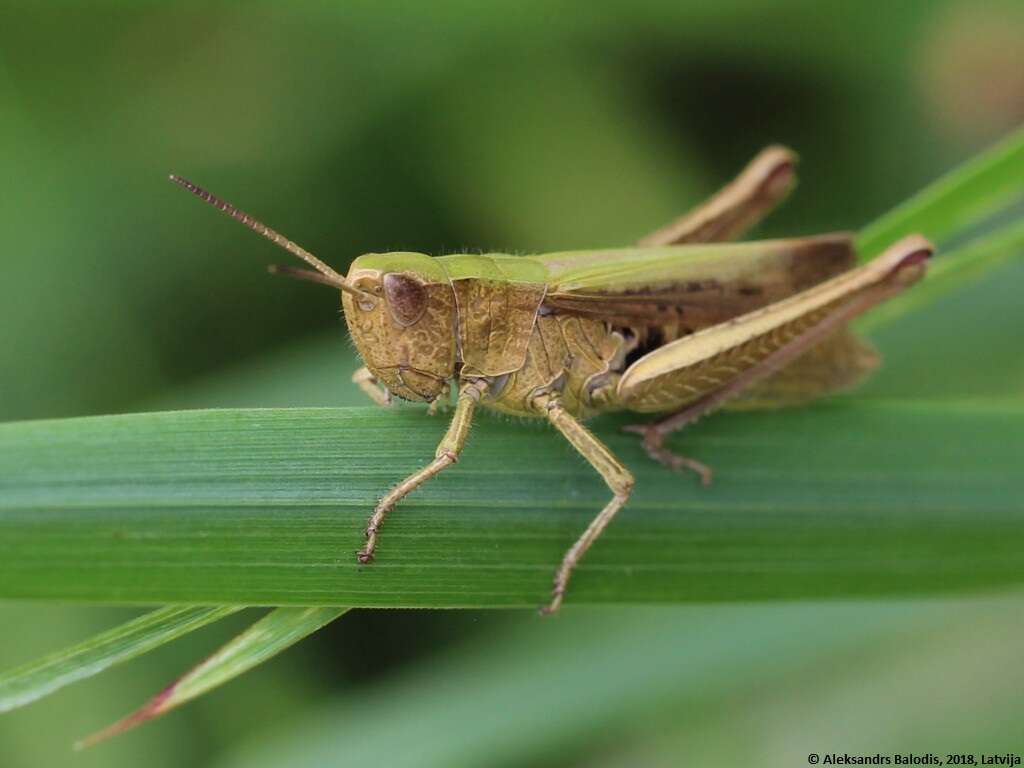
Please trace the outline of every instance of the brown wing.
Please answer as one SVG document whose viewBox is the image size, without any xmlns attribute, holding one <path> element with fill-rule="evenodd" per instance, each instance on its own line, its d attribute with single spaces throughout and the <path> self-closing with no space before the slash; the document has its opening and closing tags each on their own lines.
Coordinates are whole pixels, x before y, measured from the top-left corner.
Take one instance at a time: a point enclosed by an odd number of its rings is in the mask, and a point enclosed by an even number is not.
<svg viewBox="0 0 1024 768">
<path fill-rule="evenodd" d="M 547 256 L 553 279 L 541 311 L 572 314 L 605 320 L 614 325 L 641 327 L 676 326 L 683 335 L 748 313 L 808 289 L 851 268 L 856 259 L 850 234 L 840 233 L 805 238 L 720 245 L 688 245 L 650 250 L 648 258 L 634 258 L 634 251 L 615 261 L 610 255 L 607 264 L 571 262 Z"/>
<path fill-rule="evenodd" d="M 617 393 L 623 405 L 635 411 L 670 411 L 703 398 L 724 402 L 795 362 L 814 346 L 822 342 L 862 312 L 907 288 L 924 274 L 924 260 L 931 254 L 931 247 L 921 236 L 910 236 L 890 247 L 885 253 L 868 263 L 770 307 L 661 346 L 630 365 L 618 381 Z"/>
</svg>

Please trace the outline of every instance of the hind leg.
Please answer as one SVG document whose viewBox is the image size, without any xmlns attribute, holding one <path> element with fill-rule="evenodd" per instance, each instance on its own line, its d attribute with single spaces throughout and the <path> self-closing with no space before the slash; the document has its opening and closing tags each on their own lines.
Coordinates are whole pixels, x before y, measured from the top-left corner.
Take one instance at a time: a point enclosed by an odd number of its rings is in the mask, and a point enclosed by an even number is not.
<svg viewBox="0 0 1024 768">
<path fill-rule="evenodd" d="M 791 150 L 780 146 L 770 146 L 759 153 L 735 179 L 707 201 L 664 227 L 638 241 L 641 246 L 661 246 L 674 244 L 708 242 L 722 242 L 737 239 L 755 225 L 787 196 L 796 183 L 794 168 L 797 157 Z"/>
<path fill-rule="evenodd" d="M 677 472 L 692 471 L 697 474 L 704 486 L 711 485 L 714 471 L 707 465 L 695 459 L 674 453 L 663 445 L 666 436 L 697 419 L 703 412 L 691 414 L 692 406 L 654 423 L 625 426 L 623 431 L 641 435 L 643 448 L 651 458 Z"/>
<path fill-rule="evenodd" d="M 922 259 L 930 255 L 931 247 L 921 236 L 911 236 L 896 243 L 879 258 L 901 259 L 892 274 L 903 268 L 910 269 L 909 278 L 895 278 L 869 286 L 760 360 L 735 374 L 725 384 L 694 401 L 679 411 L 660 421 L 650 424 L 628 426 L 623 430 L 642 435 L 646 451 L 658 461 L 676 469 L 689 468 L 699 473 L 705 485 L 710 482 L 711 472 L 705 465 L 688 458 L 674 455 L 662 445 L 665 436 L 701 418 L 792 363 L 859 315 L 910 287 L 923 273 Z M 755 313 L 732 323 L 756 322 L 759 316 Z"/>
</svg>

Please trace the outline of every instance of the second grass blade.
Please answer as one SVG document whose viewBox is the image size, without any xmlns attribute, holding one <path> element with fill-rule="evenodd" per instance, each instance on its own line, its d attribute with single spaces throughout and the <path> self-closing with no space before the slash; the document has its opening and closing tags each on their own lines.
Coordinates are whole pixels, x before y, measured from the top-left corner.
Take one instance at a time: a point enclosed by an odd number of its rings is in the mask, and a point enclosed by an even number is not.
<svg viewBox="0 0 1024 768">
<path fill-rule="evenodd" d="M 25 705 L 70 684 L 90 677 L 120 663 L 127 661 L 239 610 L 235 607 L 212 607 L 170 606 L 153 611 L 77 644 L 21 666 L 0 675 L 0 713 Z"/>
<path fill-rule="evenodd" d="M 912 232 L 920 232 L 940 247 L 952 236 L 973 226 L 1024 198 L 1024 129 L 1020 129 L 986 151 L 942 177 L 862 230 L 857 239 L 858 249 L 863 259 L 872 258 L 890 243 Z"/>
<path fill-rule="evenodd" d="M 348 608 L 289 608 L 273 610 L 241 634 L 223 646 L 216 652 L 155 696 L 141 708 L 121 720 L 81 741 L 76 747 L 84 748 L 121 733 L 169 711 L 223 684 L 266 661 L 345 613 Z"/>
</svg>

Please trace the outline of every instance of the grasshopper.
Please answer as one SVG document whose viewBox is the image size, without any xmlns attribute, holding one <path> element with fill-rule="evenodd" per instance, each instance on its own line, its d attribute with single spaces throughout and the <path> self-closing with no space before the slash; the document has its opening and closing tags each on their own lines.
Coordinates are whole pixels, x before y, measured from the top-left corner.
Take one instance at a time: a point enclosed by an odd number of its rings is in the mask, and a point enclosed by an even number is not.
<svg viewBox="0 0 1024 768">
<path fill-rule="evenodd" d="M 348 329 L 365 364 L 352 379 L 377 404 L 388 405 L 392 396 L 430 404 L 431 411 L 448 398 L 454 381 L 458 395 L 450 424 L 431 461 L 382 496 L 369 520 L 357 562 L 368 565 L 374 558 L 383 522 L 399 501 L 460 458 L 477 407 L 548 421 L 600 474 L 613 496 L 565 554 L 555 573 L 551 599 L 541 612 L 552 613 L 561 606 L 573 569 L 629 499 L 635 477 L 582 422 L 595 414 L 621 410 L 664 415 L 657 421 L 624 428 L 640 435 L 647 454 L 670 469 L 695 471 L 705 485 L 711 482 L 711 468 L 665 448 L 666 436 L 727 403 L 752 406 L 793 404 L 852 386 L 878 363 L 877 355 L 846 328 L 852 319 L 921 279 L 932 247 L 919 234 L 904 238 L 864 265 L 858 266 L 850 233 L 731 244 L 787 196 L 795 183 L 795 153 L 775 145 L 759 153 L 738 177 L 705 203 L 629 248 L 519 256 L 492 253 L 433 256 L 410 252 L 368 253 L 355 259 L 344 277 L 302 247 L 181 177 L 170 179 L 305 261 L 316 271 L 281 266 L 271 270 L 338 288 Z"/>
</svg>

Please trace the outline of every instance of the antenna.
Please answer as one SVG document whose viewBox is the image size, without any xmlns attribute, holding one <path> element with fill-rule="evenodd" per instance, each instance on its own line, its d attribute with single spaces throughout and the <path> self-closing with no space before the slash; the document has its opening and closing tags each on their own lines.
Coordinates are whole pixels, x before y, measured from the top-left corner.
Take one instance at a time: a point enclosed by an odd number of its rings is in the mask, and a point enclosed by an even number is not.
<svg viewBox="0 0 1024 768">
<path fill-rule="evenodd" d="M 170 180 L 276 244 L 314 267 L 324 279 L 317 281 L 333 286 L 360 298 L 368 298 L 369 294 L 347 283 L 344 277 L 305 249 L 232 205 L 186 179 L 172 174 Z M 290 274 L 298 270 L 281 269 L 280 271 Z"/>
</svg>

